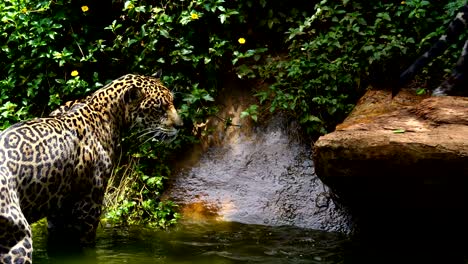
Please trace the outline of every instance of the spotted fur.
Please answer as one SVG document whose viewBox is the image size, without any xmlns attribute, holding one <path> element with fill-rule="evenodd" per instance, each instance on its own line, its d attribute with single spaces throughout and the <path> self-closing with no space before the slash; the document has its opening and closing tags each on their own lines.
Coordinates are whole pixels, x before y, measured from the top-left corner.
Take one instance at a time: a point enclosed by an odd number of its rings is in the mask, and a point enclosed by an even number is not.
<svg viewBox="0 0 468 264">
<path fill-rule="evenodd" d="M 108 179 L 111 174 L 122 133 L 126 130 L 137 129 L 150 136 L 166 139 L 175 137 L 177 133 L 176 127 L 183 124 L 175 109 L 171 92 L 156 78 L 129 74 L 114 81 L 84 99 L 70 102 L 52 113 L 50 117 L 34 119 L 16 124 L 0 133 L 0 263 L 31 263 L 33 249 L 30 224 L 44 217 L 48 220 L 49 236 L 66 234 L 70 241 L 75 239 L 82 244 L 93 243 L 101 211 L 102 202 Z"/>
<path fill-rule="evenodd" d="M 422 68 L 433 59 L 441 54 L 449 45 L 451 43 L 456 40 L 461 33 L 468 27 L 468 4 L 465 4 L 457 14 L 454 20 L 452 20 L 447 29 L 445 34 L 441 36 L 437 42 L 426 52 L 420 57 L 400 75 L 399 84 L 392 92 L 393 96 L 397 94 L 400 88 L 409 82 L 417 73 Z M 432 94 L 437 96 L 442 95 L 446 95 L 459 94 L 465 92 L 457 90 L 464 87 L 461 86 L 467 84 L 465 75 L 468 74 L 468 40 L 465 40 L 461 54 L 449 78 L 440 84 L 440 86 L 435 89 Z"/>
<path fill-rule="evenodd" d="M 79 100 L 67 101 L 67 102 L 60 106 L 55 110 L 50 113 L 49 116 L 59 116 L 68 112 L 73 111 L 73 109 L 77 109 L 85 103 L 85 99 L 77 99 Z"/>
</svg>

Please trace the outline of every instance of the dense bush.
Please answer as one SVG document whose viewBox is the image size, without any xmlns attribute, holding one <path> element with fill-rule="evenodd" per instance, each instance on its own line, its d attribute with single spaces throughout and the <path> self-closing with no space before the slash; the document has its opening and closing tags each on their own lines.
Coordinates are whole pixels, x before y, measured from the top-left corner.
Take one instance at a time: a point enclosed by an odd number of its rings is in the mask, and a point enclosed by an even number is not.
<svg viewBox="0 0 468 264">
<path fill-rule="evenodd" d="M 309 135 L 316 136 L 330 131 L 350 110 L 358 97 L 371 81 L 388 82 L 442 32 L 456 10 L 464 1 L 372 1 L 265 1 L 241 0 L 237 1 L 209 0 L 176 1 L 114 0 L 88 1 L 82 0 L 5 0 L 0 2 L 0 127 L 4 128 L 15 122 L 34 116 L 45 115 L 64 101 L 77 98 L 126 73 L 150 74 L 162 68 L 164 83 L 175 92 L 178 106 L 186 124 L 185 133 L 169 147 L 143 141 L 126 149 L 129 158 L 122 161 L 113 178 L 113 202 L 107 217 L 117 221 L 125 219 L 133 223 L 149 220 L 161 226 L 171 224 L 177 216 L 173 214 L 172 205 L 159 203 L 164 181 L 170 174 L 168 163 L 174 151 L 195 140 L 191 133 L 193 127 L 217 111 L 214 99 L 227 76 L 263 79 L 269 84 L 268 88 L 256 91 L 260 103 L 247 108 L 243 115 L 258 120 L 264 111 L 285 111 L 299 120 Z M 441 58 L 438 69 L 428 68 L 434 72 L 442 72 L 451 65 Z"/>
<path fill-rule="evenodd" d="M 21 1 L 7 0 L 0 3 L 0 12 L 2 19 L 0 26 L 0 107 L 1 113 L 0 126 L 4 128 L 18 121 L 35 116 L 43 116 L 66 100 L 78 98 L 102 86 L 110 80 L 128 72 L 150 74 L 159 69 L 163 69 L 163 82 L 176 93 L 177 104 L 190 132 L 192 124 L 205 121 L 208 116 L 216 111 L 213 99 L 224 76 L 233 74 L 232 62 L 252 57 L 256 61 L 267 46 L 278 49 L 282 46 L 280 42 L 266 37 L 272 36 L 281 37 L 288 26 L 282 20 L 306 15 L 298 9 L 314 7 L 303 3 L 284 12 L 286 4 L 276 3 L 268 7 L 266 1 L 247 1 L 226 3 L 222 0 L 182 2 L 176 1 L 92 1 L 66 0 L 49 1 L 39 0 Z M 159 204 L 164 179 L 170 175 L 167 166 L 169 149 L 177 149 L 194 139 L 188 132 L 169 147 L 157 145 L 153 142 L 141 142 L 137 144 L 138 148 L 127 148 L 129 160 L 123 160 L 112 181 L 122 189 L 110 189 L 114 199 L 108 217 L 114 220 L 125 219 L 129 222 L 136 223 L 143 220 L 159 221 L 158 225 L 166 226 L 174 216 L 170 204 Z M 122 181 L 130 184 L 119 185 Z"/>
<path fill-rule="evenodd" d="M 447 2 L 441 1 L 431 4 L 427 1 L 415 0 L 398 2 L 392 1 L 322 1 L 316 5 L 315 13 L 303 20 L 298 22 L 297 26 L 289 28 L 284 39 L 288 53 L 277 56 L 268 56 L 263 64 L 248 68 L 238 67 L 248 76 L 255 76 L 270 80 L 272 84 L 267 90 L 258 91 L 259 102 L 267 102 L 270 111 L 285 110 L 296 115 L 309 134 L 314 135 L 322 134 L 333 130 L 337 122 L 341 121 L 352 108 L 354 103 L 370 83 L 388 88 L 397 81 L 400 71 L 411 64 L 412 60 L 431 45 L 434 37 L 438 38 L 447 26 L 447 21 L 453 19 L 455 12 L 465 1 L 451 2 L 447 5 L 448 12 L 442 12 Z M 445 68 L 452 68 L 446 57 L 442 57 L 443 62 L 438 64 L 438 68 L 431 71 L 443 73 Z M 440 80 L 441 76 L 436 74 L 434 79 Z"/>
</svg>

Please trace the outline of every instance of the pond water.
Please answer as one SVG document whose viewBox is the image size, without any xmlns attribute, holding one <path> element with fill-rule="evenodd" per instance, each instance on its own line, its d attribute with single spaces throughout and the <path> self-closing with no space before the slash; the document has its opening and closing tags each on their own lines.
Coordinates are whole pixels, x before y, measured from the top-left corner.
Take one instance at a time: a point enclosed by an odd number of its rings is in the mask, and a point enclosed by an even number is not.
<svg viewBox="0 0 468 264">
<path fill-rule="evenodd" d="M 183 223 L 170 230 L 153 230 L 139 227 L 127 228 L 119 228 L 101 227 L 98 232 L 96 247 L 78 252 L 69 252 L 61 250 L 52 250 L 47 248 L 45 226 L 35 226 L 34 251 L 34 263 L 58 263 L 62 264 L 75 263 L 206 263 L 343 263 L 346 257 L 347 247 L 350 242 L 349 238 L 344 234 L 291 227 L 272 227 L 257 225 L 251 225 L 228 222 L 214 222 L 210 223 Z"/>
<path fill-rule="evenodd" d="M 228 264 L 233 263 L 283 263 L 287 264 L 306 263 L 326 264 L 345 263 L 357 264 L 368 263 L 468 263 L 466 251 L 468 244 L 452 236 L 441 236 L 429 231 L 424 234 L 411 234 L 410 230 L 400 232 L 392 230 L 391 234 L 383 229 L 374 233 L 369 237 L 361 237 L 351 236 L 340 233 L 286 226 L 268 226 L 219 221 L 183 223 L 169 230 L 158 230 L 141 227 L 99 227 L 95 247 L 77 251 L 68 249 L 47 247 L 47 236 L 45 222 L 33 226 L 35 250 L 33 256 L 35 264 L 72 264 L 163 263 L 167 264 L 198 263 Z"/>
<path fill-rule="evenodd" d="M 232 122 L 243 126 L 233 126 L 214 134 L 219 135 L 218 143 L 208 149 L 188 158 L 188 163 L 173 180 L 167 196 L 180 204 L 185 221 L 168 230 L 156 230 L 139 227 L 99 227 L 95 247 L 72 252 L 68 249 L 48 247 L 45 222 L 34 225 L 34 264 L 55 263 L 60 264 L 83 263 L 97 264 L 132 263 L 215 263 L 319 263 L 323 264 L 336 263 L 467 263 L 468 243 L 459 243 L 468 237 L 468 232 L 462 233 L 455 227 L 467 225 L 462 218 L 446 218 L 446 211 L 440 212 L 438 219 L 432 214 L 425 215 L 410 208 L 406 211 L 389 211 L 385 208 L 380 208 L 381 216 L 376 213 L 378 206 L 364 205 L 365 213 L 374 216 L 366 220 L 360 219 L 360 238 L 356 237 L 354 220 L 346 209 L 334 202 L 328 189 L 315 174 L 311 146 L 296 135 L 298 128 L 285 117 L 272 118 L 267 126 L 250 128 L 241 122 L 239 115 L 247 106 L 240 104 L 249 100 L 240 100 L 226 104 L 230 114 L 222 117 L 227 120 L 233 116 Z M 457 225 L 452 219 L 458 219 Z"/>
</svg>

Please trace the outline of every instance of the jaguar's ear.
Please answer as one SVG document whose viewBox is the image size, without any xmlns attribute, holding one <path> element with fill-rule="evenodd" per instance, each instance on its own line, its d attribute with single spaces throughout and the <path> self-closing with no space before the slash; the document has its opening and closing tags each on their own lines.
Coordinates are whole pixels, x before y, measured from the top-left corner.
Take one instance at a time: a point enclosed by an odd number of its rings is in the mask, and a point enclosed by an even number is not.
<svg viewBox="0 0 468 264">
<path fill-rule="evenodd" d="M 162 71 L 163 70 L 159 69 L 154 73 L 153 72 L 152 77 L 154 77 L 159 79 L 162 75 Z"/>
<path fill-rule="evenodd" d="M 127 104 L 131 104 L 137 102 L 138 102 L 143 99 L 144 95 L 140 89 L 140 88 L 133 86 L 126 91 L 124 95 L 124 102 Z"/>
</svg>

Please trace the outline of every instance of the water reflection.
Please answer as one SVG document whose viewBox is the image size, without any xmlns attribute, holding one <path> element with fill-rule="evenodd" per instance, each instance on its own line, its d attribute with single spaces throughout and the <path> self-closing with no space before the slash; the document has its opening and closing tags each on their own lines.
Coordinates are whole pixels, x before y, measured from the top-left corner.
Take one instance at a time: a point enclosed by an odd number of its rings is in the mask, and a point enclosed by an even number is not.
<svg viewBox="0 0 468 264">
<path fill-rule="evenodd" d="M 64 248 L 47 248 L 47 241 L 44 224 L 34 227 L 34 263 L 65 264 L 84 263 L 88 264 L 141 263 L 165 263 L 170 264 L 197 263 L 283 263 L 287 264 L 306 263 L 336 264 L 341 263 L 380 263 L 468 263 L 466 251 L 468 245 L 453 234 L 428 232 L 414 234 L 408 229 L 382 229 L 362 237 L 351 237 L 344 234 L 292 227 L 275 227 L 224 222 L 205 222 L 203 223 L 182 223 L 176 228 L 167 231 L 146 229 L 141 227 L 121 228 L 101 227 L 98 231 L 97 244 L 95 248 L 76 251 Z"/>
<path fill-rule="evenodd" d="M 35 236 L 34 263 L 61 263 L 65 264 L 74 263 L 343 263 L 347 245 L 349 241 L 348 237 L 342 234 L 288 227 L 272 227 L 223 222 L 205 224 L 185 223 L 174 229 L 167 231 L 158 231 L 141 228 L 99 228 L 96 248 L 73 252 L 57 249 L 47 249 L 46 236 L 41 234 Z M 41 233 L 39 229 L 36 227 L 35 233 Z"/>
</svg>

